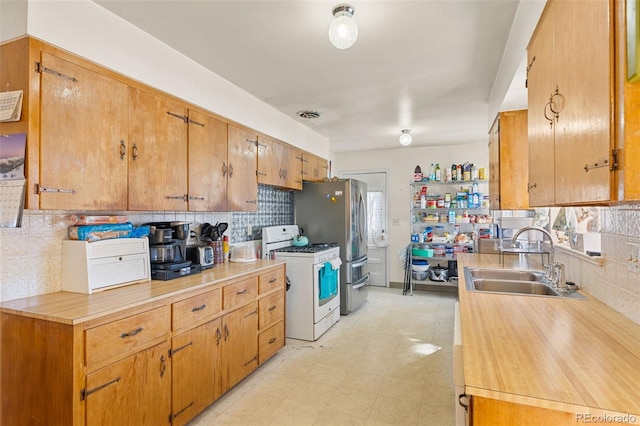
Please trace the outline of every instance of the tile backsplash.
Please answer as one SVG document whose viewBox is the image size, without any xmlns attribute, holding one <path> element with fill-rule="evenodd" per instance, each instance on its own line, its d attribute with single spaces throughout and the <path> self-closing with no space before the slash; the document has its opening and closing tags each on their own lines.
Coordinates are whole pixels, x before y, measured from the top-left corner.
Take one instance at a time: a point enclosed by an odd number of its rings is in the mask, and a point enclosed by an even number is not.
<svg viewBox="0 0 640 426">
<path fill-rule="evenodd" d="M 61 290 L 61 241 L 67 238 L 68 227 L 73 224 L 70 216 L 86 212 L 70 211 L 25 210 L 21 228 L 0 228 L 0 302 L 40 294 Z M 112 214 L 123 214 L 128 216 L 128 220 L 137 225 L 154 221 L 185 221 L 195 223 L 205 223 L 228 222 L 229 228 L 225 234 L 230 236 L 230 244 L 235 244 L 261 239 L 261 229 L 265 226 L 293 223 L 293 195 L 291 191 L 283 191 L 259 185 L 258 212 L 211 213 L 193 212 L 108 212 Z M 246 234 L 250 224 L 252 229 L 251 235 Z"/>
<path fill-rule="evenodd" d="M 640 244 L 640 206 L 602 208 L 601 228 L 603 265 L 599 265 L 589 259 L 558 250 L 555 259 L 565 264 L 566 280 L 574 282 L 591 295 L 640 325 L 640 273 L 632 272 L 629 267 L 629 263 L 631 244 Z"/>
<path fill-rule="evenodd" d="M 22 228 L 0 228 L 0 302 L 60 290 L 61 241 L 67 238 L 67 229 L 71 224 L 70 217 L 75 211 L 25 211 Z M 602 222 L 602 245 L 603 265 L 599 265 L 589 259 L 559 251 L 555 258 L 564 263 L 567 280 L 575 282 L 588 293 L 640 325 L 640 274 L 629 271 L 628 260 L 630 253 L 630 244 L 640 244 L 640 206 L 604 208 Z M 135 225 L 151 221 L 167 221 L 180 220 L 203 223 L 229 222 L 230 226 L 228 232 L 232 244 L 261 239 L 261 229 L 265 226 L 293 223 L 293 193 L 260 185 L 259 192 L 258 212 L 214 213 L 157 212 L 124 212 Z M 251 224 L 251 236 L 246 232 Z"/>
</svg>

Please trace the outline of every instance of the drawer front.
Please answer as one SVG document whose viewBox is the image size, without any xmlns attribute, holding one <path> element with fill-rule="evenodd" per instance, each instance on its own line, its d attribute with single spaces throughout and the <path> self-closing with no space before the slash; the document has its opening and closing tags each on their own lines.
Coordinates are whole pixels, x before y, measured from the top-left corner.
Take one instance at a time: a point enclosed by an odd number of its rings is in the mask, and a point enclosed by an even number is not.
<svg viewBox="0 0 640 426">
<path fill-rule="evenodd" d="M 168 305 L 102 325 L 85 331 L 85 353 L 86 365 L 90 366 L 115 357 L 123 358 L 146 348 L 163 337 L 167 337 L 170 330 L 170 313 Z"/>
<path fill-rule="evenodd" d="M 259 330 L 264 330 L 276 322 L 284 319 L 284 312 L 285 306 L 283 294 L 283 291 L 279 291 L 263 298 L 258 300 L 259 326 Z"/>
<path fill-rule="evenodd" d="M 220 288 L 212 291 L 195 296 L 189 298 L 172 304 L 172 326 L 173 330 L 177 330 L 192 324 L 196 324 L 202 320 L 211 319 L 218 313 L 221 312 L 222 307 L 221 292 Z"/>
<path fill-rule="evenodd" d="M 281 321 L 263 332 L 259 335 L 258 340 L 259 341 L 258 354 L 259 364 L 261 364 L 267 360 L 281 349 L 285 345 L 284 328 L 284 321 Z"/>
<path fill-rule="evenodd" d="M 257 295 L 258 279 L 259 278 L 255 277 L 234 284 L 223 287 L 223 309 L 233 309 L 254 301 Z"/>
<path fill-rule="evenodd" d="M 284 267 L 279 269 L 263 274 L 259 276 L 259 295 L 275 289 L 284 287 Z"/>
</svg>

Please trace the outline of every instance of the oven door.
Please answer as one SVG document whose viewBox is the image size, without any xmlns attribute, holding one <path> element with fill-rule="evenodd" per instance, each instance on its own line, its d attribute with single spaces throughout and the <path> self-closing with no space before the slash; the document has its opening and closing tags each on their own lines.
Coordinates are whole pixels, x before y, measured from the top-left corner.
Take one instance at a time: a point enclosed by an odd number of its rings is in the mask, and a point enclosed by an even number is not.
<svg viewBox="0 0 640 426">
<path fill-rule="evenodd" d="M 333 269 L 330 262 L 313 264 L 313 271 L 314 281 L 313 285 L 314 291 L 314 323 L 317 323 L 339 306 L 340 296 L 340 267 Z"/>
</svg>

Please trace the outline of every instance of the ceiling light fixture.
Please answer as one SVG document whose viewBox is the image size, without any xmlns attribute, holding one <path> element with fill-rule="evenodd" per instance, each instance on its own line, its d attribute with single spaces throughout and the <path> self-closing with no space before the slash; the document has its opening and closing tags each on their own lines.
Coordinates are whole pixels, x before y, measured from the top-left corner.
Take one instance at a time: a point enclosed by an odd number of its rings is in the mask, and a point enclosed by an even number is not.
<svg viewBox="0 0 640 426">
<path fill-rule="evenodd" d="M 333 8 L 333 14 L 334 18 L 329 27 L 329 39 L 334 46 L 339 49 L 348 49 L 356 42 L 358 35 L 358 29 L 357 25 L 353 19 L 354 9 L 352 5 L 346 4 L 339 4 Z"/>
<path fill-rule="evenodd" d="M 399 138 L 399 141 L 401 145 L 406 146 L 410 145 L 412 142 L 412 137 L 409 129 L 403 129 Z"/>
</svg>

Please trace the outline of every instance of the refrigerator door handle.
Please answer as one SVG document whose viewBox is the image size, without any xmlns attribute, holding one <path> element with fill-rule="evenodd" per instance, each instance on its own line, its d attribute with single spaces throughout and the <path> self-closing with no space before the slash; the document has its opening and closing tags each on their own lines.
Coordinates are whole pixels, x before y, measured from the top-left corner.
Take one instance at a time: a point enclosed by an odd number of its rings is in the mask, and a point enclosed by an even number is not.
<svg viewBox="0 0 640 426">
<path fill-rule="evenodd" d="M 365 257 L 362 261 L 355 263 L 354 263 L 350 266 L 353 268 L 358 268 L 364 265 L 368 262 L 368 257 Z"/>
<path fill-rule="evenodd" d="M 369 282 L 369 273 L 367 273 L 367 275 L 358 283 L 353 284 L 352 287 L 353 290 L 356 290 L 367 285 Z"/>
</svg>

